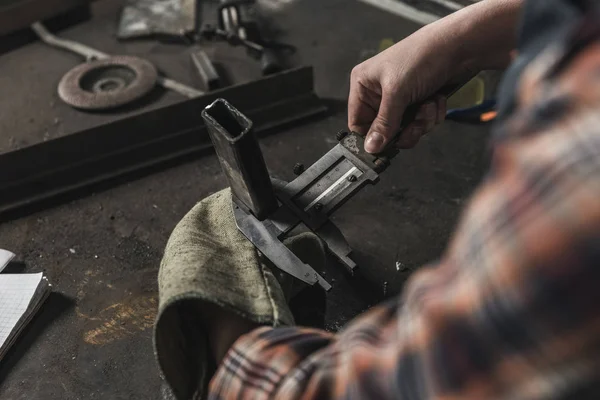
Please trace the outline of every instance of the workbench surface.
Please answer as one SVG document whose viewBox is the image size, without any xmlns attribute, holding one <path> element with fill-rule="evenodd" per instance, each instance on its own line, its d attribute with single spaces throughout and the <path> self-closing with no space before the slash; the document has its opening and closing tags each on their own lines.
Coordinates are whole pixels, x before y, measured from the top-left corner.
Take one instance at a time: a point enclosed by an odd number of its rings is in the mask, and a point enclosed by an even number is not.
<svg viewBox="0 0 600 400">
<path fill-rule="evenodd" d="M 162 252 L 172 228 L 196 202 L 226 185 L 216 157 L 210 154 L 197 160 L 0 225 L 0 247 L 16 252 L 18 262 L 10 268 L 27 272 L 45 271 L 53 287 L 53 293 L 5 359 L 0 362 L 0 399 L 162 399 L 162 385 L 154 358 L 151 338 L 157 303 L 157 272 Z M 414 150 L 402 152 L 377 186 L 368 188 L 351 200 L 334 218 L 353 247 L 362 275 L 350 279 L 339 266 L 327 273 L 335 288 L 327 295 L 326 328 L 336 331 L 353 317 L 387 296 L 399 293 L 406 278 L 421 265 L 439 257 L 456 222 L 460 210 L 484 171 L 487 129 L 448 123 L 427 137 Z M 419 26 L 358 2 L 346 0 L 303 0 L 290 3 L 277 14 L 277 23 L 285 33 L 284 40 L 299 47 L 296 63 L 315 66 L 316 92 L 332 106 L 334 114 L 318 121 L 280 132 L 260 140 L 267 163 L 274 176 L 290 180 L 294 163 L 311 164 L 335 144 L 335 132 L 346 126 L 346 101 L 350 69 L 360 60 L 362 51 L 376 49 L 381 38 L 401 39 Z M 56 85 L 63 74 L 78 62 L 78 58 L 35 42 L 0 56 L 0 151 L 27 144 L 29 140 L 56 136 L 109 121 L 115 115 L 82 113 L 68 108 L 57 98 Z M 108 52 L 133 53 L 150 59 L 171 77 L 191 84 L 193 74 L 186 47 L 153 42 L 117 43 L 114 36 L 120 1 L 104 0 L 94 4 L 92 20 L 64 31 L 63 36 L 84 41 Z M 174 93 L 165 93 L 147 108 L 184 100 Z M 254 72 L 250 67 L 241 79 L 249 79 Z"/>
</svg>

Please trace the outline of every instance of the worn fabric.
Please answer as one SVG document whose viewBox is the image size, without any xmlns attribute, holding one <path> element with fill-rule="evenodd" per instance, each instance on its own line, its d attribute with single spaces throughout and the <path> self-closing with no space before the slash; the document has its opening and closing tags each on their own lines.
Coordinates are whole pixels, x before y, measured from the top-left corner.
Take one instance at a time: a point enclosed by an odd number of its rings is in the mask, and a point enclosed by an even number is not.
<svg viewBox="0 0 600 400">
<path fill-rule="evenodd" d="M 598 18 L 590 8 L 583 13 L 590 17 L 571 34 L 547 48 L 523 72 L 516 92 L 518 108 L 498 127 L 490 175 L 471 200 L 440 263 L 423 268 L 408 281 L 402 297 L 378 306 L 354 320 L 338 335 L 302 328 L 260 328 L 240 338 L 233 346 L 210 384 L 210 399 L 570 399 L 600 398 L 600 193 L 600 36 Z"/>
<path fill-rule="evenodd" d="M 165 250 L 158 277 L 159 291 L 159 310 L 154 333 L 155 351 L 162 372 L 177 397 L 186 399 L 201 396 L 214 370 L 208 348 L 207 338 L 197 311 L 198 302 L 209 302 L 232 311 L 256 323 L 272 326 L 293 325 L 294 319 L 287 305 L 287 299 L 302 288 L 294 279 L 277 270 L 257 252 L 255 248 L 237 229 L 232 210 L 231 191 L 226 189 L 201 201 L 181 220 L 172 233 Z M 314 234 L 306 233 L 287 239 L 284 243 L 304 261 L 318 268 L 322 268 L 326 259 L 325 250 L 322 243 Z"/>
</svg>

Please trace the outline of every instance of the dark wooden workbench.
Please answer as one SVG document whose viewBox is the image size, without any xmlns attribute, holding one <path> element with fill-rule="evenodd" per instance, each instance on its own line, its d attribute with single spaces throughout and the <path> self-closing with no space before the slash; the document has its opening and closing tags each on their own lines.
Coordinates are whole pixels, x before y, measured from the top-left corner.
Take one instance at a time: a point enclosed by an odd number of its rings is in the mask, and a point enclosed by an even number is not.
<svg viewBox="0 0 600 400">
<path fill-rule="evenodd" d="M 164 245 L 174 225 L 198 200 L 225 186 L 216 157 L 206 156 L 194 161 L 48 210 L 0 225 L 0 246 L 16 253 L 26 272 L 45 271 L 53 285 L 53 294 L 6 358 L 0 362 L 0 399 L 160 399 L 161 384 L 154 358 L 151 337 L 157 302 L 156 274 Z M 382 299 L 385 285 L 388 295 L 398 293 L 413 269 L 440 256 L 461 207 L 482 174 L 487 130 L 448 123 L 411 151 L 403 152 L 376 187 L 363 191 L 334 218 L 355 249 L 364 277 L 349 279 L 340 270 L 331 272 L 336 284 L 327 301 L 326 320 L 328 329 L 340 329 L 350 318 Z M 382 38 L 400 39 L 419 27 L 353 0 L 304 0 L 292 3 L 278 14 L 278 24 L 287 33 L 283 38 L 299 47 L 297 63 L 315 65 L 317 93 L 339 107 L 336 114 L 323 120 L 282 132 L 261 141 L 268 164 L 274 174 L 289 180 L 294 162 L 312 163 L 335 143 L 334 133 L 346 124 L 345 108 L 349 71 L 359 61 L 361 51 L 376 48 Z M 56 96 L 56 85 L 61 76 L 79 61 L 78 57 L 34 43 L 0 56 L 0 149 L 26 145 L 28 140 L 51 137 L 106 122 L 115 116 L 86 114 L 67 108 Z M 137 54 L 149 58 L 171 77 L 191 84 L 193 75 L 185 47 L 151 42 L 117 44 L 114 35 L 120 1 L 105 0 L 94 5 L 94 19 L 65 31 L 62 35 L 83 41 L 109 52 Z M 183 100 L 177 94 L 166 93 L 147 108 Z"/>
</svg>

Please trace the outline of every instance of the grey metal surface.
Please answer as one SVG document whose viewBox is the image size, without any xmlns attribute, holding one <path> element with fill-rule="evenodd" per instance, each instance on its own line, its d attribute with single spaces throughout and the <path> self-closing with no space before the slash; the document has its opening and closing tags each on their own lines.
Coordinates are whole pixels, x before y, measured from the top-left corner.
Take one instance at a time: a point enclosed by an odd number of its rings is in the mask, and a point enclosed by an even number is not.
<svg viewBox="0 0 600 400">
<path fill-rule="evenodd" d="M 318 281 L 324 289 L 329 290 L 331 286 L 288 250 L 282 241 L 286 233 L 302 222 L 320 236 L 332 254 L 352 273 L 357 264 L 349 258 L 351 249 L 340 230 L 328 219 L 330 215 L 368 183 L 375 183 L 379 180 L 376 173 L 340 143 L 321 158 L 306 172 L 302 172 L 303 168 L 293 168 L 299 177 L 288 185 L 276 180 L 274 189 L 262 153 L 252 130 L 252 121 L 224 99 L 217 99 L 203 110 L 202 114 L 222 169 L 232 193 L 236 223 L 242 232 L 275 266 L 306 283 L 313 285 Z M 280 206 L 276 194 L 282 202 Z"/>
<path fill-rule="evenodd" d="M 278 239 L 282 233 L 277 227 L 275 223 L 269 219 L 259 221 L 257 218 L 243 210 L 234 202 L 232 205 L 237 227 L 259 251 L 272 262 L 278 268 L 296 278 L 310 285 L 319 284 L 324 290 L 329 291 L 332 287 L 326 280 L 311 267 L 303 262 Z"/>
<path fill-rule="evenodd" d="M 204 109 L 202 115 L 210 137 L 234 197 L 244 210 L 251 213 L 261 221 L 278 207 L 278 205 L 265 162 L 253 129 L 253 122 L 223 98 L 219 98 Z"/>
<path fill-rule="evenodd" d="M 72 107 L 89 110 L 103 110 L 115 108 L 128 104 L 148 94 L 155 86 L 158 76 L 156 69 L 151 63 L 141 58 L 128 56 L 116 56 L 82 63 L 69 71 L 60 81 L 58 87 L 58 93 L 60 98 Z"/>
<path fill-rule="evenodd" d="M 0 155 L 0 219 L 13 218 L 15 213 L 43 205 L 48 202 L 116 178 L 142 172 L 210 150 L 212 146 L 201 117 L 201 110 L 219 97 L 226 97 L 237 103 L 240 109 L 254 121 L 256 134 L 264 134 L 292 123 L 298 123 L 322 114 L 327 110 L 324 104 L 315 94 L 313 88 L 313 71 L 311 67 L 302 67 L 245 84 L 228 87 L 200 97 L 159 109 L 148 111 L 60 138 Z"/>
<path fill-rule="evenodd" d="M 294 181 L 277 189 L 277 197 L 283 203 L 276 213 L 284 215 L 283 222 L 276 225 L 271 222 L 277 205 L 268 172 L 256 140 L 251 134 L 252 122 L 225 100 L 219 99 L 204 110 L 203 114 L 223 170 L 228 179 L 236 205 L 236 217 L 239 227 L 250 241 L 276 266 L 296 277 L 310 275 L 301 273 L 305 266 L 297 257 L 290 257 L 280 239 L 289 231 L 290 214 L 294 214 L 307 227 L 322 237 L 332 254 L 352 273 L 357 265 L 350 257 L 351 249 L 341 232 L 329 219 L 332 214 L 368 184 L 376 184 L 379 180 L 379 174 L 400 151 L 394 143 L 399 139 L 399 133 L 380 154 L 369 154 L 364 149 L 364 138 L 356 132 L 337 131 L 336 138 L 341 142 L 319 159 L 307 170 L 300 164 L 294 165 L 294 173 L 299 175 Z M 404 127 L 415 118 L 420 105 L 411 105 L 402 118 Z M 462 84 L 442 89 L 441 94 L 448 96 L 460 88 Z"/>
<path fill-rule="evenodd" d="M 141 38 L 149 36 L 177 36 L 182 37 L 191 32 L 195 31 L 196 26 L 197 6 L 197 0 L 127 0 L 123 8 L 120 19 L 117 36 L 121 39 L 128 39 Z"/>
</svg>

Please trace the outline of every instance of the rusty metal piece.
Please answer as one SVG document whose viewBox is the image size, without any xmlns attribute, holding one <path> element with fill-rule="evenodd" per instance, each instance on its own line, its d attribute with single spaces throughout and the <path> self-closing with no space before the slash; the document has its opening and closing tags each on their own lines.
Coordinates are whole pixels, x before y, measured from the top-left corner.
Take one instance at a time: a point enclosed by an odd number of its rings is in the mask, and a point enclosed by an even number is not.
<svg viewBox="0 0 600 400">
<path fill-rule="evenodd" d="M 90 110 L 101 110 L 119 107 L 137 100 L 151 91 L 156 84 L 158 74 L 154 66 L 146 60 L 129 56 L 115 56 L 78 65 L 67 73 L 61 80 L 58 86 L 59 97 L 66 103 L 76 108 Z"/>
<path fill-rule="evenodd" d="M 246 212 L 251 212 L 257 219 L 262 220 L 279 206 L 278 205 L 267 168 L 257 140 L 253 131 L 253 123 L 244 115 L 224 99 L 220 98 L 216 100 L 202 111 L 202 117 L 206 125 L 220 163 L 225 174 L 235 200 Z"/>
</svg>

